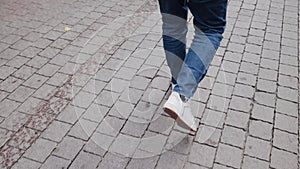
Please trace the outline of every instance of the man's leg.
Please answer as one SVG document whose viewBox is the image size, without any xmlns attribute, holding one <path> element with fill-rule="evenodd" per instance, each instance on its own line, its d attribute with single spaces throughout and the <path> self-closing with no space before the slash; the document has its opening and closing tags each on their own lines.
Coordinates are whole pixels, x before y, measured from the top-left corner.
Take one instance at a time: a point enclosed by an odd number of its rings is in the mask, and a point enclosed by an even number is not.
<svg viewBox="0 0 300 169">
<path fill-rule="evenodd" d="M 177 79 L 181 66 L 186 55 L 186 44 L 187 22 L 187 14 L 188 8 L 187 10 L 186 0 L 159 0 L 160 10 L 162 15 L 163 27 L 162 25 L 163 31 L 163 43 L 166 55 L 167 63 L 170 68 L 172 76 L 172 83 L 175 84 L 177 83 L 175 79 Z"/>
<path fill-rule="evenodd" d="M 177 85 L 174 90 L 178 92 L 182 95 L 188 98 L 192 97 L 196 90 L 199 82 L 203 79 L 207 71 L 209 65 L 219 46 L 222 39 L 222 34 L 224 31 L 226 22 L 226 18 L 227 0 L 189 0 L 188 6 L 192 13 L 194 17 L 193 21 L 195 30 L 195 35 L 188 53 L 184 61 L 184 63 L 180 72 L 177 79 Z"/>
</svg>

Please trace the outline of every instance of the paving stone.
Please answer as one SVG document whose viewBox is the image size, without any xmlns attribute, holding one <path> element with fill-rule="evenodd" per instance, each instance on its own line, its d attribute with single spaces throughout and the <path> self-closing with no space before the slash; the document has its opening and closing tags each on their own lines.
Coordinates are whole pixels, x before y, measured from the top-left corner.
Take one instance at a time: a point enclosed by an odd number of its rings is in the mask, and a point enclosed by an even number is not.
<svg viewBox="0 0 300 169">
<path fill-rule="evenodd" d="M 267 141 L 266 141 L 256 138 L 248 136 L 246 143 L 245 150 L 245 154 L 246 154 L 253 157 L 264 160 L 270 160 L 271 147 L 271 143 Z"/>
<path fill-rule="evenodd" d="M 152 88 L 147 88 L 142 97 L 141 100 L 152 104 L 159 105 L 164 97 L 165 96 L 165 92 L 161 90 Z"/>
<path fill-rule="evenodd" d="M 211 126 L 215 127 L 222 128 L 223 125 L 225 120 L 225 113 L 214 111 L 215 110 L 206 109 L 201 120 L 201 123 Z"/>
<path fill-rule="evenodd" d="M 57 117 L 56 119 L 60 121 L 67 122 L 65 123 L 75 124 L 75 123 L 83 113 L 84 111 L 84 109 L 77 107 L 76 107 L 72 105 L 68 105 Z"/>
<path fill-rule="evenodd" d="M 55 148 L 56 144 L 55 142 L 49 141 L 45 139 L 37 139 L 29 149 L 25 152 L 24 156 L 26 157 L 40 162 L 43 163 L 51 153 L 54 148 Z"/>
<path fill-rule="evenodd" d="M 81 151 L 79 154 L 72 163 L 70 167 L 69 168 L 73 169 L 90 168 L 96 168 L 98 164 L 101 159 L 101 157 L 88 153 Z"/>
<path fill-rule="evenodd" d="M 95 101 L 95 103 L 109 107 L 112 107 L 113 105 L 117 100 L 119 96 L 119 94 L 117 93 L 112 92 L 107 90 L 103 90 L 97 97 Z"/>
<path fill-rule="evenodd" d="M 220 71 L 219 71 L 216 81 L 219 82 L 224 83 L 230 85 L 234 85 L 236 80 L 236 74 L 226 72 Z"/>
<path fill-rule="evenodd" d="M 12 166 L 12 169 L 16 169 L 29 168 L 36 169 L 34 168 L 38 168 L 42 165 L 41 164 L 32 160 L 26 158 L 22 158 L 16 163 L 14 163 L 16 164 Z"/>
<path fill-rule="evenodd" d="M 124 90 L 130 86 L 130 82 L 128 81 L 116 78 L 112 78 L 110 82 L 109 82 L 105 88 L 105 89 L 113 92 L 120 93 L 124 91 Z"/>
<path fill-rule="evenodd" d="M 238 73 L 237 82 L 247 85 L 254 86 L 255 86 L 256 82 L 256 80 L 257 76 L 245 73 L 240 72 Z"/>
<path fill-rule="evenodd" d="M 251 136 L 258 137 L 262 139 L 265 139 L 270 141 L 272 138 L 272 133 L 273 125 L 272 125 L 268 123 L 263 122 L 254 120 L 250 120 L 249 129 L 249 133 Z"/>
<path fill-rule="evenodd" d="M 174 120 L 168 117 L 163 116 L 159 116 L 153 121 L 151 121 L 150 126 L 149 124 L 148 130 L 163 134 L 169 135 L 170 131 L 171 132 L 173 124 L 174 124 Z"/>
<path fill-rule="evenodd" d="M 237 168 L 239 168 L 241 164 L 242 160 L 242 153 L 243 153 L 241 149 L 224 144 L 220 143 L 218 148 L 216 157 L 215 161 L 225 165 Z"/>
<path fill-rule="evenodd" d="M 266 59 L 262 58 L 261 61 L 260 66 L 264 68 L 276 70 L 278 70 L 279 66 L 279 62 L 278 64 L 279 61 L 268 59 Z"/>
<path fill-rule="evenodd" d="M 9 48 L 0 53 L 0 58 L 4 59 L 8 59 L 8 60 L 12 59 L 20 53 L 19 51 L 14 49 Z"/>
<path fill-rule="evenodd" d="M 84 108 L 88 108 L 91 103 L 92 103 L 96 96 L 93 94 L 88 93 L 83 91 L 82 91 L 78 93 L 75 97 L 72 104 L 78 107 Z"/>
<path fill-rule="evenodd" d="M 26 80 L 23 84 L 23 85 L 33 88 L 40 88 L 38 87 L 42 86 L 42 84 L 46 82 L 47 79 L 48 81 L 48 78 L 37 74 L 32 75 L 28 80 Z"/>
<path fill-rule="evenodd" d="M 25 64 L 31 67 L 37 68 L 41 68 L 43 65 L 47 63 L 49 59 L 43 57 L 37 56 L 35 56 L 35 57 Z"/>
<path fill-rule="evenodd" d="M 242 84 L 236 84 L 233 90 L 233 94 L 238 96 L 250 98 L 253 98 L 255 89 L 251 86 L 246 85 Z"/>
<path fill-rule="evenodd" d="M 277 81 L 277 78 L 278 72 L 273 70 L 260 68 L 258 76 L 260 78 L 273 81 Z"/>
<path fill-rule="evenodd" d="M 24 65 L 24 64 L 30 60 L 31 59 L 21 56 L 17 56 L 13 58 L 13 59 L 6 63 L 6 65 L 17 68 L 19 68 Z"/>
<path fill-rule="evenodd" d="M 84 142 L 78 139 L 77 139 L 70 137 L 64 137 L 64 139 L 58 145 L 55 149 L 54 148 L 53 155 L 54 155 L 65 158 L 66 159 L 73 159 L 77 154 L 83 146 L 84 144 Z"/>
<path fill-rule="evenodd" d="M 117 73 L 116 72 L 115 77 L 122 79 L 129 80 L 130 80 L 135 76 L 136 72 L 136 70 L 134 69 L 123 67 L 121 67 Z"/>
<path fill-rule="evenodd" d="M 184 164 L 186 160 L 186 156 L 181 155 L 177 153 L 175 153 L 171 151 L 166 151 L 168 152 L 163 153 L 160 158 L 157 164 L 156 168 L 161 169 L 178 169 L 183 168 Z M 174 164 L 171 167 L 170 163 Z"/>
<path fill-rule="evenodd" d="M 251 74 L 257 75 L 259 69 L 259 65 L 248 62 L 242 62 L 240 67 L 240 71 L 243 72 Z"/>
<path fill-rule="evenodd" d="M 253 104 L 254 103 L 250 100 L 245 98 L 234 96 L 233 96 L 230 102 L 229 108 L 240 111 L 246 112 L 250 112 Z"/>
<path fill-rule="evenodd" d="M 41 137 L 51 140 L 55 141 L 56 142 L 60 142 L 67 133 L 71 127 L 72 126 L 66 123 L 61 122 L 54 120 L 47 128 L 42 134 Z"/>
<path fill-rule="evenodd" d="M 138 149 L 145 151 L 152 154 L 151 156 L 161 154 L 163 151 L 163 149 L 167 140 L 167 137 L 161 134 L 158 134 L 151 132 L 146 133 L 150 135 L 148 138 L 147 135 L 143 135 L 145 136 L 140 140 L 140 145 L 139 143 Z M 135 155 L 134 157 L 138 157 L 138 156 Z M 140 158 L 143 156 L 139 157 L 139 159 Z"/>
<path fill-rule="evenodd" d="M 136 147 L 137 148 L 140 141 L 140 139 L 135 137 L 125 135 L 121 134 L 117 136 L 115 140 L 112 144 L 110 148 L 110 152 L 113 152 L 122 155 L 126 157 L 131 157 L 135 151 Z"/>
<path fill-rule="evenodd" d="M 42 75 L 45 76 L 49 77 L 53 76 L 56 72 L 56 71 L 60 69 L 60 67 L 55 65 L 49 64 L 47 64 L 43 66 L 37 73 Z"/>
<path fill-rule="evenodd" d="M 242 148 L 243 148 L 245 143 L 245 138 L 246 134 L 242 129 L 234 128 L 236 127 L 227 126 L 225 125 L 222 133 L 221 142 L 231 145 L 236 146 Z"/>
<path fill-rule="evenodd" d="M 138 89 L 145 90 L 149 84 L 151 80 L 147 78 L 140 76 L 135 76 L 130 83 L 130 87 Z"/>
<path fill-rule="evenodd" d="M 20 104 L 20 103 L 7 99 L 3 100 L 0 104 L 0 112 L 2 117 L 8 117 Z"/>
<path fill-rule="evenodd" d="M 134 108 L 134 105 L 127 102 L 120 101 L 118 100 L 110 110 L 109 113 L 109 115 L 117 117 L 123 119 L 128 119 L 129 116 L 132 112 Z"/>
<path fill-rule="evenodd" d="M 213 88 L 212 90 L 212 94 L 213 94 L 223 97 L 230 98 L 233 91 L 233 87 L 232 86 L 220 83 L 215 83 Z"/>
<path fill-rule="evenodd" d="M 30 88 L 22 86 L 19 86 L 15 91 L 8 96 L 8 98 L 16 101 L 23 102 L 34 92 L 34 90 Z"/>
<path fill-rule="evenodd" d="M 125 168 L 129 160 L 129 158 L 124 158 L 126 157 L 116 155 L 111 153 L 107 153 L 103 158 L 97 169 L 103 169 L 120 168 Z"/>
<path fill-rule="evenodd" d="M 122 120 L 118 118 L 109 116 L 106 116 L 102 121 L 98 127 L 97 128 L 97 132 L 109 135 L 115 137 L 119 133 L 125 122 L 125 120 Z"/>
<path fill-rule="evenodd" d="M 277 99 L 276 107 L 276 111 L 281 113 L 286 114 L 288 115 L 297 117 L 298 110 L 297 108 L 297 104 L 296 104 L 292 102 L 280 99 Z"/>
<path fill-rule="evenodd" d="M 227 112 L 229 105 L 229 99 L 213 95 L 212 94 L 209 98 L 207 105 L 209 106 L 206 106 L 214 110 L 225 112 Z"/>
<path fill-rule="evenodd" d="M 242 112 L 231 110 L 229 110 L 226 117 L 225 124 L 226 124 L 236 127 L 240 128 L 245 129 L 248 127 L 248 123 L 250 116 L 251 115 Z"/>
<path fill-rule="evenodd" d="M 79 119 L 71 129 L 68 134 L 69 135 L 87 141 L 92 134 L 95 130 L 97 126 L 97 123 L 89 121 L 90 120 L 80 119 Z"/>
<path fill-rule="evenodd" d="M 256 99 L 254 100 L 258 102 L 257 103 L 268 106 L 273 107 L 275 107 L 275 101 L 276 99 L 274 94 L 272 94 L 261 92 L 256 92 L 255 95 L 254 99 Z"/>
<path fill-rule="evenodd" d="M 298 129 L 297 126 L 297 118 L 293 117 L 278 113 L 276 113 L 275 118 L 275 128 L 277 128 L 281 130 L 287 131 L 291 133 L 297 134 Z"/>
<path fill-rule="evenodd" d="M 204 166 L 208 167 L 212 167 L 213 165 L 213 160 L 216 154 L 216 148 L 211 147 L 209 146 L 196 143 L 193 143 L 192 148 L 191 146 L 191 151 L 189 156 L 188 161 Z M 200 157 L 202 158 L 199 158 Z"/>
<path fill-rule="evenodd" d="M 298 97 L 297 92 L 296 90 L 280 86 L 278 88 L 278 97 L 286 100 L 296 102 L 298 101 Z"/>
<path fill-rule="evenodd" d="M 144 168 L 146 165 L 148 169 L 154 169 L 158 160 L 159 157 L 155 156 L 154 157 L 144 158 L 131 159 L 126 168 L 131 169 L 137 169 Z"/>
<path fill-rule="evenodd" d="M 276 82 L 266 80 L 262 79 L 258 79 L 257 85 L 257 89 L 261 91 L 263 91 L 271 93 L 275 93 L 275 92 L 277 88 L 277 86 Z"/>
<path fill-rule="evenodd" d="M 45 83 L 47 83 L 54 86 L 61 86 L 66 83 L 69 79 L 69 76 L 65 74 L 60 73 L 56 73 Z"/>
<path fill-rule="evenodd" d="M 298 168 L 297 163 L 297 155 L 281 150 L 280 150 L 276 148 L 272 148 L 272 150 L 271 161 L 270 166 L 276 168 L 283 168 L 296 169 Z M 289 161 L 288 163 L 286 162 Z"/>
<path fill-rule="evenodd" d="M 95 131 L 87 143 L 85 145 L 83 149 L 88 152 L 98 155 L 103 157 L 109 149 L 110 146 L 114 140 L 114 137 L 113 137 L 103 134 L 96 132 Z"/>
<path fill-rule="evenodd" d="M 262 160 L 261 160 L 247 156 L 244 156 L 243 161 L 242 169 L 254 169 L 252 168 L 261 169 L 268 169 L 269 167 L 269 163 Z"/>
<path fill-rule="evenodd" d="M 1 66 L 0 69 L 0 79 L 4 79 L 3 80 L 10 76 L 10 75 L 16 71 L 16 69 L 12 67 L 8 66 Z"/>
<path fill-rule="evenodd" d="M 297 89 L 297 85 L 298 81 L 297 78 L 289 76 L 279 74 L 281 75 L 279 75 L 278 84 L 285 87 L 289 87 L 295 89 Z"/>
<path fill-rule="evenodd" d="M 86 111 L 83 115 L 82 117 L 91 121 L 99 123 L 107 113 L 109 109 L 106 107 L 93 103 Z"/>
<path fill-rule="evenodd" d="M 62 158 L 57 157 L 52 155 L 52 156 L 49 157 L 41 167 L 41 169 L 52 169 L 63 168 L 67 168 L 68 166 L 71 162 L 70 160 L 66 160 Z"/>
<path fill-rule="evenodd" d="M 298 140 L 296 139 L 298 138 L 297 135 L 288 133 L 286 132 L 275 129 L 274 131 L 273 146 L 277 147 L 281 149 L 295 153 L 297 153 Z"/>
<path fill-rule="evenodd" d="M 281 64 L 279 66 L 279 73 L 282 74 L 296 77 L 298 76 L 298 72 L 297 67 L 293 66 L 291 66 L 287 65 Z"/>
<path fill-rule="evenodd" d="M 147 129 L 148 125 L 147 123 L 138 123 L 139 119 L 137 119 L 134 117 L 130 117 L 127 121 L 123 128 L 122 128 L 121 132 L 127 135 L 138 137 L 140 138 L 144 134 L 146 129 Z"/>
</svg>

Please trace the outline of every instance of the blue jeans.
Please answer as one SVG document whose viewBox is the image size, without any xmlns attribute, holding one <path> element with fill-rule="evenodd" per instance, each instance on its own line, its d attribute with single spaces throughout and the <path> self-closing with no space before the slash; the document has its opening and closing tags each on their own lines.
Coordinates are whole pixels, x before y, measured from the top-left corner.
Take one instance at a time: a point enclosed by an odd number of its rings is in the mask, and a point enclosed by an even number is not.
<svg viewBox="0 0 300 169">
<path fill-rule="evenodd" d="M 171 71 L 172 77 L 172 83 L 176 84 L 174 91 L 179 93 L 187 98 L 192 97 L 196 90 L 198 85 L 205 75 L 209 65 L 213 58 L 218 48 L 223 37 L 222 35 L 225 29 L 226 21 L 227 0 L 189 0 L 188 2 L 185 0 L 159 0 L 160 9 L 162 16 L 163 26 L 163 43 L 167 61 Z M 193 22 L 195 33 L 191 46 L 186 53 L 186 35 L 188 30 L 187 23 L 187 18 L 188 8 L 194 17 Z"/>
</svg>

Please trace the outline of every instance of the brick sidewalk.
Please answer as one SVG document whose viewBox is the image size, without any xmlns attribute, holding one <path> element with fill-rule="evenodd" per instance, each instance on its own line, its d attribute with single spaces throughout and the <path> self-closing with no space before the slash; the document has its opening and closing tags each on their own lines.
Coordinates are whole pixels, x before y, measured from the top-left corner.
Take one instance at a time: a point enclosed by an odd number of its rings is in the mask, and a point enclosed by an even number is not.
<svg viewBox="0 0 300 169">
<path fill-rule="evenodd" d="M 156 0 L 97 0 L 75 1 L 69 0 L 57 1 L 29 0 L 25 1 L 9 0 L 0 0 L 0 168 L 27 169 L 53 169 L 64 168 L 105 169 L 142 168 L 183 169 L 233 168 L 252 169 L 296 169 L 300 167 L 299 144 L 299 46 L 299 23 L 300 3 L 296 0 L 231 0 L 228 7 L 228 23 L 224 38 L 212 62 L 206 77 L 200 84 L 191 104 L 199 124 L 197 133 L 186 131 L 180 127 L 160 109 L 170 93 L 169 84 L 169 70 L 165 60 L 161 37 L 161 22 Z M 193 34 L 189 32 L 188 39 L 189 45 Z"/>
</svg>

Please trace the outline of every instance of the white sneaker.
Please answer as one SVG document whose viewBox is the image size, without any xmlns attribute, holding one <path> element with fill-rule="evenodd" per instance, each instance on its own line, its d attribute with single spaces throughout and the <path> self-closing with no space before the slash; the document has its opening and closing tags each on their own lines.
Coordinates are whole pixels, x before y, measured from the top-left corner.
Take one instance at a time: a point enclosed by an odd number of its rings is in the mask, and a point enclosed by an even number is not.
<svg viewBox="0 0 300 169">
<path fill-rule="evenodd" d="M 184 128 L 189 129 L 196 132 L 197 128 L 194 116 L 192 115 L 190 106 L 188 102 L 183 102 L 180 97 L 179 93 L 175 92 L 172 92 L 169 98 L 163 107 L 164 111 L 170 115 L 171 117 L 175 119 L 179 126 L 183 127 Z"/>
</svg>

